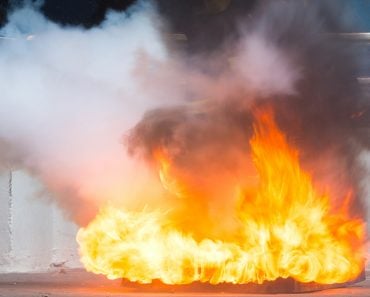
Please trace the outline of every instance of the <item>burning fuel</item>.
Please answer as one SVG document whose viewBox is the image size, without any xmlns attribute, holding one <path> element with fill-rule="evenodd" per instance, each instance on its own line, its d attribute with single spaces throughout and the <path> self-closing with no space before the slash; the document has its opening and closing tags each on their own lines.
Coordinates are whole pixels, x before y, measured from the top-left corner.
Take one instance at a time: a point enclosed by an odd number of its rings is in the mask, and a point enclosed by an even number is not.
<svg viewBox="0 0 370 297">
<path fill-rule="evenodd" d="M 236 189 L 234 195 L 238 197 L 234 206 L 234 217 L 238 225 L 237 233 L 232 234 L 233 240 L 214 239 L 206 238 L 197 239 L 177 228 L 169 218 L 168 211 L 152 211 L 132 212 L 109 207 L 104 208 L 86 228 L 81 228 L 77 236 L 84 265 L 88 271 L 104 274 L 110 279 L 125 278 L 131 281 L 145 283 L 158 279 L 167 284 L 184 284 L 196 281 L 207 282 L 214 284 L 225 282 L 240 284 L 251 282 L 261 283 L 278 279 L 291 277 L 301 282 L 314 282 L 326 284 L 346 282 L 358 276 L 364 267 L 365 222 L 359 217 L 350 215 L 348 208 L 352 198 L 351 189 L 344 193 L 346 203 L 337 208 L 332 206 L 328 194 L 319 192 L 314 188 L 311 177 L 300 168 L 298 151 L 288 144 L 285 136 L 276 125 L 271 111 L 258 111 L 255 116 L 254 135 L 250 141 L 253 161 L 258 173 L 258 182 L 255 187 L 245 189 L 241 186 L 245 181 L 230 186 Z M 178 176 L 169 176 L 169 161 L 159 157 L 162 181 L 164 188 L 174 196 L 191 195 L 197 194 L 182 190 L 188 188 Z M 196 232 L 202 221 L 194 221 L 190 227 Z M 186 215 L 193 216 L 190 211 Z"/>
</svg>

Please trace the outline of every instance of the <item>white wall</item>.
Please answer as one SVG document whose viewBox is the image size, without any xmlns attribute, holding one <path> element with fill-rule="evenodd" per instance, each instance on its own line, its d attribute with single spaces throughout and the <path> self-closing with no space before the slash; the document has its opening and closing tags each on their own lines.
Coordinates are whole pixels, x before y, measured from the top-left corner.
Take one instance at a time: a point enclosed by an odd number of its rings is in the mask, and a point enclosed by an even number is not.
<svg viewBox="0 0 370 297">
<path fill-rule="evenodd" d="M 0 175 L 0 271 L 2 266 L 9 266 L 9 261 L 8 261 L 11 248 L 11 240 L 9 224 L 10 214 L 9 201 L 8 197 L 9 197 L 9 173 L 4 173 Z"/>
<path fill-rule="evenodd" d="M 63 217 L 61 212 L 52 202 L 39 198 L 41 187 L 37 180 L 33 179 L 22 171 L 13 171 L 15 172 L 2 174 L 0 180 L 0 272 L 9 272 L 44 271 L 62 263 L 67 267 L 80 267 L 75 236 L 77 230 L 77 226 L 70 222 L 66 221 Z"/>
</svg>

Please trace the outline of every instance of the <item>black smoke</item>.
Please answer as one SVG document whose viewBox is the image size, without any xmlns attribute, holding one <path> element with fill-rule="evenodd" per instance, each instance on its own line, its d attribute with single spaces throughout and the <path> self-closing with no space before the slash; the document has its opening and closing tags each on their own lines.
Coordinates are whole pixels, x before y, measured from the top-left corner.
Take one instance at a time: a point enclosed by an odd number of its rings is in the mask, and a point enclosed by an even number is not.
<svg viewBox="0 0 370 297">
<path fill-rule="evenodd" d="M 354 212 L 365 214 L 363 180 L 369 178 L 359 158 L 360 153 L 370 149 L 370 103 L 357 79 L 360 67 L 365 58 L 361 53 L 362 44 L 350 41 L 335 33 L 357 30 L 348 14 L 339 7 L 340 2 L 300 1 L 261 1 L 257 4 L 249 2 L 245 5 L 246 11 L 226 9 L 224 20 L 226 31 L 220 30 L 219 22 L 193 22 L 182 19 L 172 23 L 183 30 L 190 40 L 187 50 L 187 61 L 196 61 L 200 72 L 207 72 L 214 80 L 214 86 L 229 82 L 219 78 L 222 72 L 232 76 L 233 69 L 230 64 L 243 62 L 236 53 L 243 43 L 253 43 L 256 37 L 264 40 L 267 47 L 271 47 L 271 52 L 250 57 L 253 63 L 268 58 L 277 49 L 287 59 L 291 66 L 294 88 L 286 92 L 277 91 L 259 92 L 270 88 L 269 77 L 281 70 L 270 66 L 260 73 L 258 68 L 254 74 L 257 78 L 261 75 L 263 84 L 257 83 L 257 89 L 247 81 L 239 81 L 234 91 L 227 92 L 223 98 L 215 99 L 205 90 L 202 98 L 194 98 L 192 103 L 172 108 L 159 108 L 149 111 L 131 132 L 127 139 L 131 153 L 143 156 L 153 163 L 153 152 L 160 148 L 166 152 L 176 168 L 192 180 L 195 188 L 207 188 L 207 182 L 219 174 L 223 177 L 228 174 L 237 179 L 241 170 L 249 169 L 241 160 L 240 156 L 249 152 L 249 140 L 252 133 L 253 109 L 259 106 L 272 106 L 280 128 L 287 134 L 289 142 L 299 149 L 301 162 L 313 175 L 318 183 L 327 182 L 334 185 L 336 194 L 345 196 L 344 189 L 353 188 L 355 195 Z M 214 70 L 212 64 L 215 60 L 223 66 Z M 241 66 L 248 72 L 250 66 L 247 62 Z M 189 20 L 202 18 L 197 15 Z M 277 57 L 272 57 L 272 65 Z"/>
</svg>

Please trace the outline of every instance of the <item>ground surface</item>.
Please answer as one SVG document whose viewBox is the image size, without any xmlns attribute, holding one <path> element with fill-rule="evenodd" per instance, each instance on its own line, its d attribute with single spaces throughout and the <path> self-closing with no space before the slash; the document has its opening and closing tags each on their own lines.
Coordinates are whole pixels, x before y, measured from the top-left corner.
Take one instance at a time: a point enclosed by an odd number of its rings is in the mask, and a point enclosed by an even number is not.
<svg viewBox="0 0 370 297">
<path fill-rule="evenodd" d="M 359 296 L 363 296 L 370 297 L 370 274 L 367 274 L 366 280 L 346 288 L 334 289 L 326 290 L 318 292 L 298 294 L 272 294 L 268 295 L 258 294 L 229 293 L 225 292 L 213 293 L 181 293 L 177 292 L 157 293 L 144 293 L 132 288 L 123 287 L 120 280 L 111 281 L 107 280 L 103 277 L 87 273 L 81 270 L 66 270 L 60 269 L 49 273 L 38 274 L 0 274 L 0 297 L 22 297 L 27 296 L 36 297 L 53 297 L 70 296 L 83 297 L 87 296 L 98 297 L 123 296 L 134 297 L 145 296 L 164 297 L 188 297 L 197 296 L 208 297 L 219 296 L 226 297 L 249 296 L 270 296 L 279 297 L 292 296 L 296 297 L 305 296 L 336 296 L 340 297 Z"/>
</svg>

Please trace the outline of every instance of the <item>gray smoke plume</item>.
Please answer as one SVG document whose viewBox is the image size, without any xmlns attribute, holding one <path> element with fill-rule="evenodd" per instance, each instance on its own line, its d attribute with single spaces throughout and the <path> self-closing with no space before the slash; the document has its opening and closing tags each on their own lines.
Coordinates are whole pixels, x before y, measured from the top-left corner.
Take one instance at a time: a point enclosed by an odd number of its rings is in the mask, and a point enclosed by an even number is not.
<svg viewBox="0 0 370 297">
<path fill-rule="evenodd" d="M 149 111 L 131 132 L 128 141 L 130 152 L 146 157 L 152 163 L 158 148 L 164 151 L 173 164 L 174 170 L 187 184 L 196 195 L 196 201 L 188 201 L 185 208 L 194 215 L 180 223 L 186 231 L 189 221 L 197 217 L 209 221 L 205 231 L 209 235 L 220 220 L 229 228 L 229 224 L 223 215 L 219 218 L 217 209 L 229 209 L 235 202 L 232 193 L 235 189 L 226 186 L 242 180 L 253 183 L 254 170 L 252 164 L 241 157 L 249 153 L 249 142 L 252 132 L 252 110 L 259 106 L 272 106 L 280 128 L 286 133 L 291 144 L 299 148 L 302 166 L 311 173 L 318 187 L 324 190 L 328 184 L 335 203 L 340 204 L 349 188 L 353 189 L 355 197 L 351 212 L 365 216 L 363 180 L 369 179 L 362 162 L 358 158 L 360 152 L 369 150 L 370 128 L 369 102 L 364 95 L 355 76 L 362 58 L 356 45 L 331 34 L 333 26 L 343 28 L 344 24 L 337 20 L 331 15 L 325 15 L 320 2 L 288 1 L 262 1 L 248 18 L 237 18 L 238 32 L 220 48 L 207 56 L 202 50 L 197 57 L 188 57 L 187 67 L 193 72 L 187 79 L 187 91 L 192 90 L 193 101 L 185 105 L 171 108 L 161 108 Z M 347 24 L 350 19 L 332 2 L 335 13 L 341 11 Z M 328 16 L 332 23 L 327 22 Z"/>
</svg>

